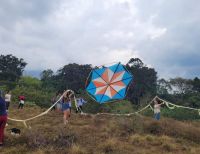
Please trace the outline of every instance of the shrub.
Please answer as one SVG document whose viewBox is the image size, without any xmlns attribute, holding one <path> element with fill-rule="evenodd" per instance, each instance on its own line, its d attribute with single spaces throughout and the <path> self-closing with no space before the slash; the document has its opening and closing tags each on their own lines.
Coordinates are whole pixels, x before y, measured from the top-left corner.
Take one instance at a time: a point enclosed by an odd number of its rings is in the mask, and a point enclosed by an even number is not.
<svg viewBox="0 0 200 154">
<path fill-rule="evenodd" d="M 118 140 L 115 138 L 111 138 L 109 139 L 108 139 L 104 142 L 99 145 L 99 148 L 103 151 L 101 152 L 107 153 L 111 153 L 115 151 L 116 149 L 117 151 L 118 144 Z"/>
<path fill-rule="evenodd" d="M 78 145 L 74 144 L 73 144 L 70 149 L 69 152 L 69 153 L 74 154 L 87 154 L 86 150 L 85 150 Z"/>
<path fill-rule="evenodd" d="M 163 133 L 163 129 L 159 122 L 155 121 L 152 121 L 148 122 L 148 123 L 145 128 L 145 132 L 148 133 L 156 135 L 159 135 Z"/>
</svg>

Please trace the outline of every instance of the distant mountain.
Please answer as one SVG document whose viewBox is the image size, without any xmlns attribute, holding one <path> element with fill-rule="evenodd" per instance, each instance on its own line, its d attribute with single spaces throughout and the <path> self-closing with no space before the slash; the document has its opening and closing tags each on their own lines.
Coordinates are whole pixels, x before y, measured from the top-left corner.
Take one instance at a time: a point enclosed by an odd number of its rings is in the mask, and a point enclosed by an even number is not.
<svg viewBox="0 0 200 154">
<path fill-rule="evenodd" d="M 40 73 L 41 75 L 42 70 L 26 70 L 23 72 L 23 76 L 30 76 L 35 77 L 39 79 L 40 77 Z"/>
</svg>

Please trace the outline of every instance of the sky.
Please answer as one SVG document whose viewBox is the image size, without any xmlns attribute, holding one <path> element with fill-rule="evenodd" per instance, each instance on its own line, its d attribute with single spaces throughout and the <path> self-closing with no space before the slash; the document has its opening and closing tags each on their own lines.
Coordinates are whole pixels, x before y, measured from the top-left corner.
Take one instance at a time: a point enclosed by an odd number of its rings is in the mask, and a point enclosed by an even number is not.
<svg viewBox="0 0 200 154">
<path fill-rule="evenodd" d="M 25 69 L 28 71 L 35 71 L 47 69 L 57 70 L 69 63 L 101 65 L 119 61 L 125 64 L 132 58 L 140 58 L 147 66 L 155 68 L 158 73 L 158 78 L 172 78 L 177 77 L 192 78 L 200 76 L 200 16 L 200 0 L 0 0 L 0 54 L 11 54 L 19 58 L 23 58 L 28 64 Z"/>
</svg>

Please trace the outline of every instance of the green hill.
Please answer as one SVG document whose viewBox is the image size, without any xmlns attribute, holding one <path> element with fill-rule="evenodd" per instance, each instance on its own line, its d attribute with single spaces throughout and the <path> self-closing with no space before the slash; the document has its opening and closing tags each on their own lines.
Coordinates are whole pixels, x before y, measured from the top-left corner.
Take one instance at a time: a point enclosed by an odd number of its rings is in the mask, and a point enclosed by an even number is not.
<svg viewBox="0 0 200 154">
<path fill-rule="evenodd" d="M 200 121 L 187 121 L 183 122 L 167 118 L 163 118 L 159 121 L 156 121 L 149 117 L 138 115 L 128 117 L 122 116 L 96 115 L 78 115 L 74 113 L 72 114 L 68 125 L 64 126 L 62 122 L 62 112 L 51 111 L 46 115 L 29 122 L 30 129 L 25 129 L 22 123 L 12 122 L 14 121 L 8 121 L 8 125 L 6 128 L 6 134 L 5 147 L 0 149 L 2 154 L 48 154 L 56 154 L 54 153 L 63 154 L 67 153 L 74 154 L 148 154 L 157 153 L 174 154 L 172 153 L 181 154 L 200 154 Z M 12 106 L 9 113 L 9 117 L 20 119 L 26 119 L 44 111 L 45 110 L 35 106 L 31 107 L 27 107 L 23 110 L 18 110 L 13 106 Z M 18 137 L 12 136 L 9 129 L 15 127 L 21 129 L 21 135 Z"/>
</svg>

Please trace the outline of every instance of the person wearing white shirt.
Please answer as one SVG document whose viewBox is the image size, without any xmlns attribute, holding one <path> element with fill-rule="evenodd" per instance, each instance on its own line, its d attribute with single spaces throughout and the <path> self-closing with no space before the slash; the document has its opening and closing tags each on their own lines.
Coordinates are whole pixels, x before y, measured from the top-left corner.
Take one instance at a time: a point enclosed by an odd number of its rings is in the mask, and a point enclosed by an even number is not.
<svg viewBox="0 0 200 154">
<path fill-rule="evenodd" d="M 10 105 L 11 99 L 11 91 L 7 91 L 7 93 L 5 95 L 6 109 L 7 110 L 8 110 Z"/>
<path fill-rule="evenodd" d="M 159 100 L 154 100 L 154 119 L 159 120 L 160 120 L 160 116 L 161 106 L 163 104 L 159 104 L 158 101 Z"/>
<path fill-rule="evenodd" d="M 76 113 L 80 112 L 81 114 L 83 109 L 82 107 L 84 103 L 85 105 L 86 101 L 82 98 L 78 98 L 77 101 L 77 108 Z"/>
</svg>

